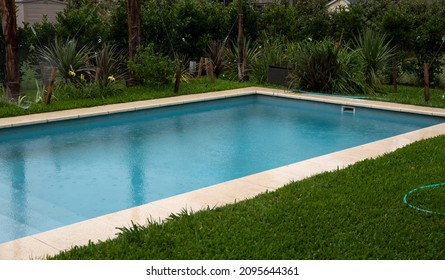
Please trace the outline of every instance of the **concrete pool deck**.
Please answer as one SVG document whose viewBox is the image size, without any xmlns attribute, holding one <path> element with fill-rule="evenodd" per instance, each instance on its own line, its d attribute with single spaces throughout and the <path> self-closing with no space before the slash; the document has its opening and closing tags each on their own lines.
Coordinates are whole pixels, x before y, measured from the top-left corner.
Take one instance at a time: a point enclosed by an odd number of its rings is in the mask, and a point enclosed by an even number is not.
<svg viewBox="0 0 445 280">
<path fill-rule="evenodd" d="M 95 242 L 115 237 L 120 232 L 118 228 L 131 226 L 131 223 L 146 225 L 148 219 L 160 222 L 167 218 L 171 213 L 178 213 L 184 209 L 194 211 L 221 206 L 254 197 L 261 193 L 275 190 L 292 181 L 298 181 L 316 174 L 343 168 L 362 160 L 379 156 L 393 151 L 416 141 L 445 134 L 445 123 L 441 124 L 325 155 L 273 169 L 164 199 L 66 226 L 0 244 L 0 259 L 16 260 L 25 259 L 40 259 L 70 248 L 76 245 L 86 245 L 90 241 Z M 241 89 L 181 96 L 151 100 L 78 109 L 0 119 L 0 128 L 12 127 L 33 124 L 137 110 L 150 108 L 245 95 L 254 93 L 279 96 L 298 99 L 341 104 L 345 105 L 424 114 L 445 117 L 445 109 L 424 107 L 331 96 L 294 93 L 282 90 L 252 87 Z"/>
</svg>

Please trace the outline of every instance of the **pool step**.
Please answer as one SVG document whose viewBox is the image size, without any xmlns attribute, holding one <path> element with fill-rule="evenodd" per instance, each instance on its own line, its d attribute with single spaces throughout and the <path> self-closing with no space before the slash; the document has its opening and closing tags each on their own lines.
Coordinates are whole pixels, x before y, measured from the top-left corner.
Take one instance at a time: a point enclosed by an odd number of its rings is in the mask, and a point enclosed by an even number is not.
<svg viewBox="0 0 445 280">
<path fill-rule="evenodd" d="M 86 218 L 76 214 L 57 205 L 49 203 L 36 197 L 28 196 L 27 199 L 26 211 L 21 209 L 5 198 L 0 197 L 0 224 L 2 225 L 0 228 L 0 243 L 8 241 L 13 239 L 48 230 L 69 224 L 84 220 Z"/>
</svg>

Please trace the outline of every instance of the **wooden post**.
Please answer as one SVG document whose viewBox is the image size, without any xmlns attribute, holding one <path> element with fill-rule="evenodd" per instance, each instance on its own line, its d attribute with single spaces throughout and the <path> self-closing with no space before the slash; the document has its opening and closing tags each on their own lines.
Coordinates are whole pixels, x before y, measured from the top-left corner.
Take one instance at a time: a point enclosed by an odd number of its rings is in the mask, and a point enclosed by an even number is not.
<svg viewBox="0 0 445 280">
<path fill-rule="evenodd" d="M 5 52 L 6 54 L 6 95 L 8 99 L 18 100 L 20 95 L 20 77 L 19 66 L 18 53 L 17 30 L 16 9 L 15 0 L 0 0 L 0 7 L 2 11 L 2 22 L 3 34 L 5 42 L 6 48 Z"/>
<path fill-rule="evenodd" d="M 128 24 L 128 58 L 132 59 L 136 57 L 137 49 L 140 44 L 140 36 L 141 32 L 140 15 L 141 4 L 140 0 L 128 0 L 127 5 L 128 14 L 127 18 Z M 137 76 L 133 71 L 129 71 L 127 79 L 127 85 L 132 86 L 140 84 L 140 81 Z"/>
<path fill-rule="evenodd" d="M 182 61 L 180 58 L 178 61 L 178 66 L 177 68 L 175 80 L 174 93 L 178 93 L 180 84 L 181 77 L 182 71 Z"/>
<path fill-rule="evenodd" d="M 238 57 L 238 79 L 239 81 L 243 81 L 247 80 L 246 71 L 245 50 L 244 38 L 243 13 L 243 1 L 239 0 L 238 3 Z"/>
<path fill-rule="evenodd" d="M 211 60 L 209 58 L 205 58 L 205 64 L 207 77 L 210 78 L 211 82 L 215 81 L 214 80 L 213 64 Z"/>
<path fill-rule="evenodd" d="M 429 85 L 430 87 L 429 78 L 429 65 L 426 63 L 424 63 L 424 94 L 425 102 L 428 102 L 430 97 L 429 92 Z"/>
<path fill-rule="evenodd" d="M 202 57 L 201 56 L 198 67 L 198 72 L 197 77 L 200 78 L 201 78 L 203 65 L 204 61 L 204 58 Z"/>
<path fill-rule="evenodd" d="M 53 88 L 56 77 L 57 72 L 57 68 L 53 67 L 51 71 L 51 75 L 49 81 L 46 91 L 45 102 L 45 104 L 50 104 L 51 99 L 52 95 Z"/>
<path fill-rule="evenodd" d="M 398 91 L 398 85 L 397 80 L 398 76 L 397 65 L 397 60 L 398 59 L 394 58 L 392 60 L 392 75 L 393 89 L 396 94 Z"/>
</svg>

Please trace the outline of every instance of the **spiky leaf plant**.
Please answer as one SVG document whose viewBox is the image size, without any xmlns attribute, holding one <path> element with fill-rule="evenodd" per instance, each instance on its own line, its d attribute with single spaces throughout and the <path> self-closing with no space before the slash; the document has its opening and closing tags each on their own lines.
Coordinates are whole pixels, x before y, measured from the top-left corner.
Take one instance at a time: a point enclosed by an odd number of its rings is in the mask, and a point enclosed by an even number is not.
<svg viewBox="0 0 445 280">
<path fill-rule="evenodd" d="M 285 55 L 285 51 L 287 47 L 288 43 L 282 38 L 265 39 L 259 49 L 259 54 L 252 63 L 252 75 L 255 80 L 260 83 L 263 83 L 267 81 L 267 74 L 269 66 L 283 66 L 285 67 L 289 66 Z"/>
<path fill-rule="evenodd" d="M 369 88 L 365 81 L 363 71 L 363 63 L 359 55 L 358 51 L 353 50 L 347 46 L 338 46 L 331 39 L 318 42 L 308 41 L 290 45 L 287 52 L 288 58 L 294 69 L 291 74 L 292 86 L 303 90 L 329 93 L 352 94 L 364 94 L 369 92 Z"/>
<path fill-rule="evenodd" d="M 226 55 L 227 49 L 225 45 L 225 41 L 211 41 L 208 45 L 208 49 L 206 53 L 206 54 L 210 59 L 212 61 L 213 67 L 213 72 L 216 78 L 219 78 L 223 71 L 226 66 Z"/>
<path fill-rule="evenodd" d="M 46 64 L 52 67 L 56 67 L 65 82 L 71 81 L 75 82 L 80 81 L 82 77 L 86 77 L 90 75 L 92 68 L 88 63 L 91 57 L 90 46 L 78 46 L 76 39 L 71 39 L 63 41 L 57 37 L 49 46 L 44 46 L 37 51 L 39 58 Z"/>
<path fill-rule="evenodd" d="M 318 43 L 306 42 L 300 43 L 296 48 L 296 53 L 294 53 L 295 57 L 292 59 L 295 63 L 294 70 L 292 74 L 292 83 L 297 84 L 300 89 L 321 92 L 333 92 L 333 81 L 337 80 L 340 66 L 338 59 L 338 51 L 335 47 L 334 43 L 328 40 L 317 42 Z"/>
<path fill-rule="evenodd" d="M 381 77 L 391 58 L 393 58 L 395 54 L 395 48 L 390 46 L 390 42 L 387 38 L 386 35 L 377 31 L 372 28 L 367 28 L 354 39 L 354 48 L 358 50 L 361 58 L 364 64 L 364 72 L 367 84 L 372 88 L 377 91 L 381 88 Z"/>
<path fill-rule="evenodd" d="M 245 50 L 244 50 L 246 61 L 246 75 L 249 77 L 252 72 L 253 68 L 252 63 L 260 56 L 261 50 L 258 46 L 253 44 L 247 39 L 244 44 Z M 239 52 L 237 43 L 233 43 L 231 49 L 227 53 L 227 61 L 226 68 L 228 76 L 233 79 L 237 79 L 237 60 Z"/>
<path fill-rule="evenodd" d="M 97 84 L 102 87 L 107 87 L 111 83 L 117 80 L 124 78 L 126 71 L 124 55 L 121 51 L 118 51 L 116 46 L 105 44 L 99 51 L 94 54 L 94 79 Z"/>
</svg>

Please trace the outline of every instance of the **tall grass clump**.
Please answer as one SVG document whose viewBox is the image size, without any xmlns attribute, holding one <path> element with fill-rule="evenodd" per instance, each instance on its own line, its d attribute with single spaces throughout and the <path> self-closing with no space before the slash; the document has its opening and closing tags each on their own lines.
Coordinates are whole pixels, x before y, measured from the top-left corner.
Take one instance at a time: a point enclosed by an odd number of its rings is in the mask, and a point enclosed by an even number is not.
<svg viewBox="0 0 445 280">
<path fill-rule="evenodd" d="M 66 82 L 70 81 L 79 82 L 82 78 L 90 75 L 92 68 L 88 63 L 92 57 L 91 48 L 88 46 L 79 47 L 76 39 L 63 40 L 56 38 L 53 43 L 49 44 L 48 46 L 44 46 L 37 51 L 37 55 L 44 64 L 48 66 L 57 68 L 59 73 Z"/>
<path fill-rule="evenodd" d="M 109 85 L 117 80 L 125 78 L 126 72 L 125 57 L 123 52 L 118 50 L 116 46 L 108 44 L 105 44 L 102 49 L 95 53 L 93 61 L 94 69 L 94 78 L 97 84 L 101 87 L 108 87 Z"/>
<path fill-rule="evenodd" d="M 252 62 L 252 75 L 255 80 L 259 83 L 263 83 L 267 81 L 267 74 L 269 66 L 277 66 L 288 67 L 289 65 L 286 54 L 286 50 L 288 45 L 283 38 L 277 38 L 275 39 L 265 39 L 262 44 L 259 48 L 259 53 Z"/>
<path fill-rule="evenodd" d="M 333 81 L 333 91 L 337 93 L 348 94 L 368 94 L 372 91 L 370 87 L 366 84 L 365 74 L 363 70 L 364 65 L 358 51 L 350 48 L 349 46 L 344 46 L 339 49 L 337 56 L 339 63 L 338 75 L 337 79 Z"/>
<path fill-rule="evenodd" d="M 395 48 L 390 46 L 390 42 L 387 38 L 385 34 L 379 32 L 371 28 L 367 28 L 354 39 L 354 48 L 357 49 L 360 57 L 363 61 L 364 65 L 364 72 L 367 84 L 375 91 L 381 91 L 382 85 L 382 79 L 384 72 L 389 65 L 390 60 L 395 56 Z"/>
<path fill-rule="evenodd" d="M 208 45 L 208 50 L 207 48 L 206 54 L 212 62 L 213 68 L 213 74 L 214 74 L 216 78 L 218 78 L 222 75 L 227 63 L 226 57 L 227 49 L 225 45 L 225 41 L 211 41 Z"/>
<path fill-rule="evenodd" d="M 245 80 L 249 80 L 252 75 L 253 65 L 260 55 L 260 50 L 259 46 L 255 44 L 248 40 L 245 40 L 244 49 L 246 64 L 245 74 L 247 79 Z M 226 73 L 229 78 L 234 80 L 238 79 L 237 60 L 239 53 L 239 49 L 236 42 L 232 44 L 232 48 L 227 52 L 226 61 L 227 59 Z"/>
<path fill-rule="evenodd" d="M 294 70 L 291 72 L 291 82 L 292 86 L 302 90 L 329 93 L 356 94 L 361 94 L 368 93 L 369 89 L 364 79 L 363 72 L 363 64 L 358 53 L 347 46 L 339 46 L 331 40 L 324 40 L 319 42 L 308 41 L 297 43 L 290 47 L 288 51 L 289 60 Z"/>
<path fill-rule="evenodd" d="M 42 70 L 49 68 L 56 68 L 58 71 L 58 79 L 54 91 L 57 95 L 57 98 L 66 99 L 81 98 L 102 98 L 114 95 L 121 90 L 118 80 L 123 79 L 126 73 L 123 53 L 118 51 L 116 47 L 105 43 L 100 50 L 94 52 L 87 46 L 80 47 L 75 39 L 63 41 L 56 39 L 53 43 L 38 50 L 38 57 L 45 67 L 41 67 Z"/>
<path fill-rule="evenodd" d="M 338 49 L 335 49 L 335 46 L 333 42 L 329 40 L 325 40 L 323 41 L 314 43 L 310 42 L 302 42 L 296 45 L 293 50 L 295 52 L 291 54 L 294 66 L 294 70 L 291 75 L 292 77 L 292 84 L 303 90 L 326 92 L 333 93 L 333 81 L 337 79 L 340 66 L 338 59 Z"/>
</svg>

